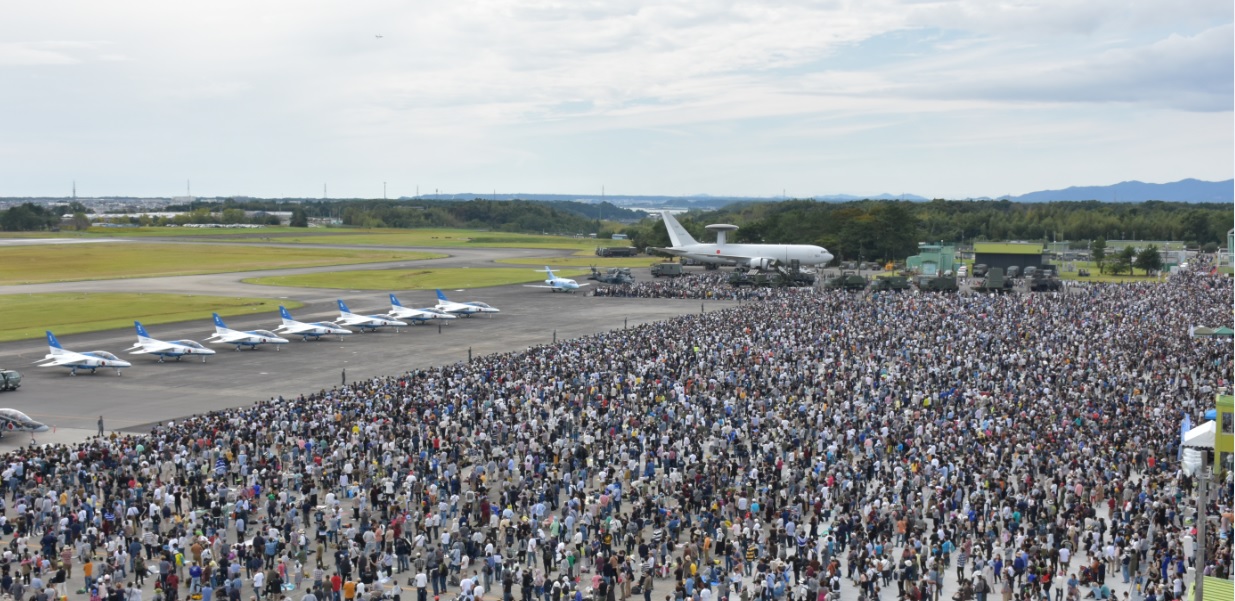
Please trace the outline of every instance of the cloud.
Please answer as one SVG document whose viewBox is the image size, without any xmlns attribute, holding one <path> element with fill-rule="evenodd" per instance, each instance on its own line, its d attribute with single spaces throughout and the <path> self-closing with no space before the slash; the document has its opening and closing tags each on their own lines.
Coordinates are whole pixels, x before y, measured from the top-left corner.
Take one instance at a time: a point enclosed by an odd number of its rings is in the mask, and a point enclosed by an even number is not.
<svg viewBox="0 0 1235 601">
<path fill-rule="evenodd" d="M 260 186 L 265 178 L 299 179 L 306 173 L 416 172 L 418 181 L 493 177 L 535 182 L 555 181 L 561 164 L 571 164 L 581 180 L 600 179 L 606 169 L 633 174 L 652 191 L 660 182 L 692 191 L 709 189 L 701 179 L 712 164 L 725 164 L 726 182 L 741 182 L 744 163 L 804 165 L 803 158 L 883 161 L 888 148 L 913 147 L 913 161 L 935 140 L 948 139 L 967 150 L 1037 132 L 1091 131 L 1140 120 L 1213 124 L 1173 134 L 1207 138 L 1199 147 L 1233 146 L 1226 128 L 1232 104 L 1232 4 L 1207 0 L 1092 0 L 926 0 L 686 0 L 666 4 L 632 0 L 491 0 L 420 4 L 391 0 L 339 3 L 217 1 L 208 11 L 194 6 L 121 0 L 109 5 L 72 0 L 65 6 L 17 4 L 0 24 L 0 75 L 17 83 L 0 96 L 0 114 L 23 116 L 4 123 L 6 155 L 23 158 L 0 168 L 0 181 L 43 177 L 66 153 L 53 151 L 47 139 L 81 152 L 79 165 L 59 168 L 119 174 L 213 169 Z M 825 188 L 791 182 L 820 171 L 777 172 L 774 187 Z M 1229 171 L 1230 148 L 1220 156 L 1189 156 Z M 844 175 L 887 171 L 847 162 Z"/>
<path fill-rule="evenodd" d="M 904 89 L 938 98 L 973 98 L 1020 103 L 1058 102 L 1069 103 L 1125 103 L 1188 111 L 1231 111 L 1234 88 L 1235 61 L 1230 50 L 1235 43 L 1232 26 L 1228 24 L 1208 29 L 1192 36 L 1173 34 L 1145 45 L 1113 48 L 1086 55 L 1068 56 L 1039 56 L 1038 60 L 1016 62 L 1006 50 L 983 58 L 984 66 L 971 61 L 956 65 L 941 65 L 931 72 L 931 79 L 909 82 Z M 992 65 L 1002 58 L 1009 60 L 1005 65 Z"/>
<path fill-rule="evenodd" d="M 125 56 L 117 54 L 98 54 L 98 51 L 109 44 L 103 42 L 73 41 L 43 41 L 41 42 L 22 42 L 0 43 L 0 66 L 35 66 L 74 65 L 93 60 L 123 60 Z"/>
</svg>

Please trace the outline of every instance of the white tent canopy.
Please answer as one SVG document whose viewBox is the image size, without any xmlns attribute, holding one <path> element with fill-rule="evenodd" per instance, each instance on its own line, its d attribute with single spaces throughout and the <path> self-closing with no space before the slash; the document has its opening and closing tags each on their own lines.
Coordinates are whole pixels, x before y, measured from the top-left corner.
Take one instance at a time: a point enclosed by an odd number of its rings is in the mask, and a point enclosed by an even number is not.
<svg viewBox="0 0 1235 601">
<path fill-rule="evenodd" d="M 1188 447 L 1205 448 L 1210 449 L 1214 448 L 1215 441 L 1216 421 L 1209 421 L 1190 430 L 1183 435 L 1183 446 Z"/>
</svg>

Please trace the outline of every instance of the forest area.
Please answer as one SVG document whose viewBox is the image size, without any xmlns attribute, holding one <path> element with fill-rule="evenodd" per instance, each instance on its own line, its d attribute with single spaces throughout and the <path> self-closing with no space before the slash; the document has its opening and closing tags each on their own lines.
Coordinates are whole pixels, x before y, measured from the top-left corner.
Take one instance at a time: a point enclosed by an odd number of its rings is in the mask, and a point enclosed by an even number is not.
<svg viewBox="0 0 1235 601">
<path fill-rule="evenodd" d="M 977 241 L 1068 241 L 1083 249 L 1094 239 L 1121 240 L 1183 241 L 1196 248 L 1223 246 L 1235 215 L 1229 205 L 1150 201 L 1140 203 L 1082 202 L 1023 203 L 1007 201 L 880 201 L 822 202 L 809 199 L 778 202 L 745 202 L 707 212 L 693 211 L 679 216 L 679 221 L 700 241 L 713 239 L 703 228 L 711 223 L 731 223 L 741 227 L 731 239 L 736 242 L 765 242 L 819 244 L 840 258 L 901 259 L 917 253 L 918 242 L 971 243 Z M 267 199 L 230 200 L 169 207 L 165 211 L 183 211 L 173 219 L 131 218 L 135 225 L 163 225 L 167 223 L 278 223 L 278 218 L 260 212 L 291 211 L 291 226 L 306 227 L 311 219 L 331 219 L 345 226 L 372 228 L 461 228 L 523 233 L 572 235 L 597 233 L 604 239 L 615 233 L 626 233 L 637 248 L 670 244 L 658 217 L 604 203 L 520 200 L 423 201 L 367 200 L 310 201 Z M 29 203 L 0 212 L 0 228 L 9 231 L 48 230 L 60 224 L 60 211 Z M 79 203 L 69 207 L 81 225 L 90 226 Z"/>
<path fill-rule="evenodd" d="M 703 227 L 713 223 L 730 223 L 740 226 L 733 241 L 817 244 L 829 249 L 836 257 L 898 260 L 917 253 L 918 242 L 971 243 L 977 241 L 1068 241 L 1083 249 L 1094 239 L 1123 240 L 1184 241 L 1197 247 L 1224 245 L 1235 215 L 1229 205 L 1150 201 L 1141 203 L 1065 202 L 1041 203 L 1017 203 L 1009 201 L 860 201 L 836 203 L 798 200 L 775 203 L 745 203 L 710 212 L 690 212 L 677 218 L 699 241 L 712 240 Z M 668 245 L 667 234 L 658 219 L 649 219 L 624 229 L 637 247 Z"/>
</svg>

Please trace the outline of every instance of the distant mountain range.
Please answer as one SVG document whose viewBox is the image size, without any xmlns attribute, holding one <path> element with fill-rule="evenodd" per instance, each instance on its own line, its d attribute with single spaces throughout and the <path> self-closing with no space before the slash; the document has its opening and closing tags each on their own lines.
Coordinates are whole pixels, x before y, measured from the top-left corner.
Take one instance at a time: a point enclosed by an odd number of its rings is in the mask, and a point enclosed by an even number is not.
<svg viewBox="0 0 1235 601">
<path fill-rule="evenodd" d="M 1142 202 L 1151 200 L 1202 203 L 1235 203 L 1235 180 L 1213 182 L 1194 179 L 1186 179 L 1175 182 L 1159 184 L 1131 181 L 1105 186 L 1080 186 L 1063 189 L 1031 192 L 1017 196 L 980 197 L 971 200 L 1007 200 L 1026 203 L 1060 201 Z M 740 202 L 774 202 L 797 198 L 808 198 L 828 202 L 844 202 L 860 200 L 904 200 L 914 202 L 929 201 L 930 197 L 907 193 L 901 194 L 884 193 L 875 195 L 821 194 L 805 197 L 782 197 L 718 196 L 703 194 L 684 196 L 654 195 L 615 195 L 511 193 L 485 194 L 458 193 L 454 194 L 422 195 L 421 199 L 452 200 L 469 200 L 475 198 L 502 200 L 520 199 L 554 201 L 575 201 L 585 203 L 608 202 L 620 207 L 641 208 L 660 208 L 665 207 L 710 209 Z"/>
<path fill-rule="evenodd" d="M 1061 190 L 1051 190 L 1034 192 L 1007 198 L 1019 202 L 1038 202 L 1095 200 L 1107 202 L 1141 202 L 1151 200 L 1206 203 L 1235 203 L 1235 180 L 1212 182 L 1193 179 L 1185 179 L 1176 182 L 1157 184 L 1134 181 L 1127 181 L 1107 186 L 1093 186 L 1071 187 Z"/>
</svg>

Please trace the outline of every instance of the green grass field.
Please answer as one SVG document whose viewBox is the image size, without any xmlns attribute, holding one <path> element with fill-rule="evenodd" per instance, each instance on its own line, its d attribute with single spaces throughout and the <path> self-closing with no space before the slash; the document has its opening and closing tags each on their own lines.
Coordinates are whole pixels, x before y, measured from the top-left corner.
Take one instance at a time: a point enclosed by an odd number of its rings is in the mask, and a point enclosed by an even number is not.
<svg viewBox="0 0 1235 601">
<path fill-rule="evenodd" d="M 6 317 L 0 321 L 0 341 L 24 340 L 42 337 L 46 329 L 62 335 L 131 327 L 135 319 L 147 326 L 198 319 L 208 320 L 212 311 L 227 316 L 269 313 L 272 326 L 279 322 L 277 307 L 281 304 L 290 309 L 302 307 L 302 303 L 289 300 L 160 294 L 100 293 L 58 293 L 25 295 L 0 295 L 0 309 Z M 212 333 L 212 327 L 203 322 L 201 339 Z M 155 338 L 160 333 L 153 331 Z"/>
<path fill-rule="evenodd" d="M 304 247 L 266 248 L 218 245 L 131 243 L 117 243 L 18 246 L 0 248 L 0 285 L 183 275 L 250 271 L 266 269 L 338 265 L 436 258 L 444 255 L 420 252 L 308 248 Z"/>
<path fill-rule="evenodd" d="M 1066 271 L 1060 270 L 1059 275 L 1060 279 L 1099 283 L 1124 283 L 1147 282 L 1156 283 L 1162 281 L 1156 276 L 1145 276 L 1143 271 L 1138 269 L 1134 270 L 1135 275 L 1129 275 L 1125 273 L 1118 275 L 1100 273 L 1095 262 L 1075 261 L 1068 264 L 1072 269 Z M 1077 276 L 1078 269 L 1087 269 L 1091 275 L 1084 277 Z"/>
<path fill-rule="evenodd" d="M 306 274 L 252 278 L 243 281 L 250 284 L 277 286 L 387 291 L 477 288 L 544 281 L 545 276 L 531 269 L 509 268 L 464 268 L 463 269 L 387 270 L 348 271 L 314 274 Z M 589 274 L 588 270 L 568 269 L 554 273 L 562 277 L 573 278 Z"/>
</svg>

